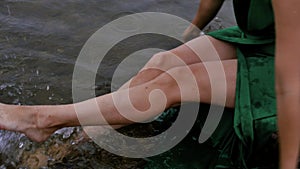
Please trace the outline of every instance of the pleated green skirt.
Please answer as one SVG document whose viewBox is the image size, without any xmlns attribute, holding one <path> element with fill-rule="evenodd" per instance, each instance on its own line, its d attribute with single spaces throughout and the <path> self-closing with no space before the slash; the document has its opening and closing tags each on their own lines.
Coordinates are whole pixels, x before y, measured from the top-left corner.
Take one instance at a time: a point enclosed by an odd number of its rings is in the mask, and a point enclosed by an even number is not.
<svg viewBox="0 0 300 169">
<path fill-rule="evenodd" d="M 149 169 L 220 169 L 228 168 L 239 169 L 273 169 L 277 168 L 278 158 L 277 128 L 276 109 L 276 102 L 274 84 L 274 39 L 270 38 L 259 39 L 247 36 L 237 27 L 229 28 L 209 33 L 209 35 L 221 40 L 232 43 L 236 46 L 238 63 L 238 67 L 236 89 L 236 98 L 235 109 L 226 109 L 224 113 L 220 124 L 217 129 L 209 140 L 202 144 L 198 144 L 198 139 L 201 128 L 205 122 L 208 109 L 201 107 L 199 111 L 197 122 L 192 130 L 186 138 L 178 145 L 171 150 L 161 155 L 150 158 L 146 168 Z"/>
</svg>

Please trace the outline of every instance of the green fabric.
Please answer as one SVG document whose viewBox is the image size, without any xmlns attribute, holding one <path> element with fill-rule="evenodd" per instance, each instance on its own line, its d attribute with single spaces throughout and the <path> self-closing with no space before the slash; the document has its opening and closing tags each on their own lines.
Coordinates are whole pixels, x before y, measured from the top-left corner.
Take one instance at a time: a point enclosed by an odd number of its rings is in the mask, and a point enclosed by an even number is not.
<svg viewBox="0 0 300 169">
<path fill-rule="evenodd" d="M 219 169 L 223 168 L 246 169 L 270 169 L 277 168 L 277 163 L 278 147 L 277 140 L 274 134 L 277 132 L 276 107 L 276 102 L 274 84 L 274 51 L 275 41 L 274 20 L 271 0 L 233 0 L 236 17 L 238 26 L 212 32 L 209 35 L 221 40 L 236 44 L 237 49 L 238 69 L 237 77 L 235 110 L 227 109 L 224 114 L 219 126 L 211 138 L 205 144 L 200 144 L 193 138 L 198 137 L 205 118 L 205 114 L 206 110 L 200 109 L 198 120 L 194 128 L 187 138 L 176 147 L 168 152 L 159 156 L 151 158 L 150 162 L 146 168 L 151 169 L 169 168 L 192 169 Z"/>
<path fill-rule="evenodd" d="M 274 24 L 274 18 L 271 0 L 233 0 L 235 14 L 238 25 L 243 32 L 247 35 L 253 36 L 259 39 L 273 39 L 275 35 Z"/>
</svg>

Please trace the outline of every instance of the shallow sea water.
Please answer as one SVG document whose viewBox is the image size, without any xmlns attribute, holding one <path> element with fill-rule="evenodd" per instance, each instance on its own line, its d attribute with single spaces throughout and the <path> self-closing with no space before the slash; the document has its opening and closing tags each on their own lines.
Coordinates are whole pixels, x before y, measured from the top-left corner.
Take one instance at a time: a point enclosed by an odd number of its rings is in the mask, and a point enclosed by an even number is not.
<svg viewBox="0 0 300 169">
<path fill-rule="evenodd" d="M 75 62 L 82 47 L 88 38 L 97 30 L 111 21 L 124 15 L 141 12 L 162 12 L 176 15 L 188 20 L 192 19 L 197 9 L 198 0 L 183 1 L 179 0 L 100 0 L 51 0 L 47 1 L 33 0 L 0 0 L 0 101 L 9 104 L 35 105 L 48 104 L 61 104 L 72 103 L 72 75 Z M 95 168 L 99 169 L 116 168 L 141 168 L 145 164 L 145 160 L 123 158 L 106 152 L 89 140 L 83 137 L 81 128 L 66 128 L 56 132 L 47 142 L 40 144 L 32 142 L 23 135 L 14 132 L 0 131 L 0 169 L 11 168 Z M 137 49 L 149 48 L 154 46 L 169 50 L 179 44 L 162 37 L 140 36 L 119 45 L 107 54 L 107 60 L 102 64 L 97 77 L 95 86 L 85 86 L 91 93 L 95 91 L 97 95 L 105 94 L 111 90 L 111 77 L 118 64 L 131 52 Z M 206 31 L 227 27 L 235 24 L 230 2 L 226 0 L 224 8 L 215 20 L 207 27 Z M 138 127 L 129 129 L 135 133 L 139 133 Z M 148 127 L 150 132 L 152 126 Z"/>
</svg>

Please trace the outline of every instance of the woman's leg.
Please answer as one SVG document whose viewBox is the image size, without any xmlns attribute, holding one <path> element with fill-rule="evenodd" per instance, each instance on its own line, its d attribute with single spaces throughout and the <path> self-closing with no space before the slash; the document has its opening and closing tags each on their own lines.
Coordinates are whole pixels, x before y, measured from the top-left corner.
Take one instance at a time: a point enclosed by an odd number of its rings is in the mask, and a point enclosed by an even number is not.
<svg viewBox="0 0 300 169">
<path fill-rule="evenodd" d="M 112 125 L 117 125 L 130 124 L 134 122 L 143 121 L 156 116 L 167 108 L 177 103 L 191 101 L 210 103 L 212 95 L 211 90 L 210 79 L 217 90 L 222 90 L 224 86 L 214 85 L 223 79 L 221 75 L 215 74 L 212 76 L 206 71 L 205 66 L 212 67 L 218 66 L 220 62 L 210 62 L 206 63 L 198 63 L 186 66 L 172 68 L 153 79 L 147 82 L 125 90 L 119 90 L 115 92 L 82 102 L 68 105 L 48 106 L 16 106 L 0 105 L 0 126 L 5 129 L 24 133 L 33 140 L 38 141 L 43 141 L 49 137 L 54 131 L 62 127 L 84 125 L 88 126 L 93 125 L 106 125 L 108 123 Z M 226 107 L 234 107 L 235 90 L 236 72 L 237 64 L 236 60 L 228 60 L 222 62 L 226 77 L 226 83 L 227 97 Z M 185 96 L 182 97 L 177 83 L 173 77 L 180 83 L 180 88 Z M 195 85 L 189 82 L 194 77 L 196 81 Z M 199 93 L 195 92 L 198 88 L 202 98 L 199 98 Z M 79 122 L 77 115 L 81 117 Z M 99 106 L 100 110 L 94 107 Z M 130 120 L 124 117 L 129 117 Z"/>
<path fill-rule="evenodd" d="M 210 36 L 201 36 L 190 41 L 180 46 L 169 51 L 163 52 L 158 53 L 154 55 L 138 73 L 137 75 L 132 78 L 122 86 L 119 90 L 126 89 L 138 85 L 142 84 L 151 80 L 158 76 L 164 72 L 172 68 L 204 62 L 223 60 L 228 60 L 236 58 L 236 51 L 235 47 L 231 44 L 214 38 Z M 111 126 L 114 128 L 118 128 L 123 127 L 121 124 L 116 126 Z"/>
<path fill-rule="evenodd" d="M 128 86 L 133 86 L 141 84 L 153 79 L 165 71 L 175 67 L 210 61 L 225 60 L 236 59 L 236 52 L 235 48 L 232 44 L 221 41 L 209 36 L 201 36 L 186 43 L 180 46 L 169 51 L 159 53 L 155 54 L 136 76 L 132 78 L 129 82 L 125 83 L 120 89 L 130 88 Z"/>
</svg>

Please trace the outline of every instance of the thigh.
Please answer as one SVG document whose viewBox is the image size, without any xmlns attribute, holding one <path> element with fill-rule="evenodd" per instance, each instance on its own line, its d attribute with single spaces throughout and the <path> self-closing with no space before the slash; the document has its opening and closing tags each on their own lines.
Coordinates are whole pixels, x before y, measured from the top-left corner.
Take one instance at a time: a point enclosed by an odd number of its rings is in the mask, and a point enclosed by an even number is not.
<svg viewBox="0 0 300 169">
<path fill-rule="evenodd" d="M 193 64 L 203 62 L 222 60 L 235 59 L 236 57 L 236 51 L 235 46 L 227 42 L 221 41 L 209 36 L 201 36 L 186 43 L 180 46 L 169 51 L 159 53 L 153 56 L 150 60 L 144 67 L 142 70 L 149 69 L 149 68 L 162 70 L 163 71 L 167 71 L 167 70 L 175 67 Z"/>
<path fill-rule="evenodd" d="M 236 47 L 232 44 L 216 39 L 210 36 L 201 36 L 188 42 L 178 47 L 171 50 L 169 51 L 174 54 L 183 60 L 188 65 L 201 62 L 224 60 L 235 59 L 236 57 Z"/>
<path fill-rule="evenodd" d="M 153 56 L 150 60 L 139 72 L 132 80 L 130 83 L 127 83 L 120 88 L 122 89 L 142 84 L 149 81 L 154 79 L 162 73 L 170 69 L 182 66 L 191 65 L 196 63 L 207 62 L 222 60 L 227 60 L 236 58 L 236 49 L 232 44 L 221 41 L 209 36 L 201 36 L 182 45 L 176 48 L 169 51 L 159 53 Z"/>
<path fill-rule="evenodd" d="M 235 103 L 236 76 L 237 72 L 237 59 L 232 59 L 234 60 L 216 61 L 198 63 L 186 66 L 177 67 L 169 70 L 159 77 L 163 81 L 168 78 L 174 79 L 173 82 L 175 87 L 170 87 L 166 88 L 166 93 L 170 94 L 172 99 L 172 103 L 177 104 L 181 102 L 201 102 L 211 104 L 226 105 L 224 106 L 233 108 Z"/>
</svg>

